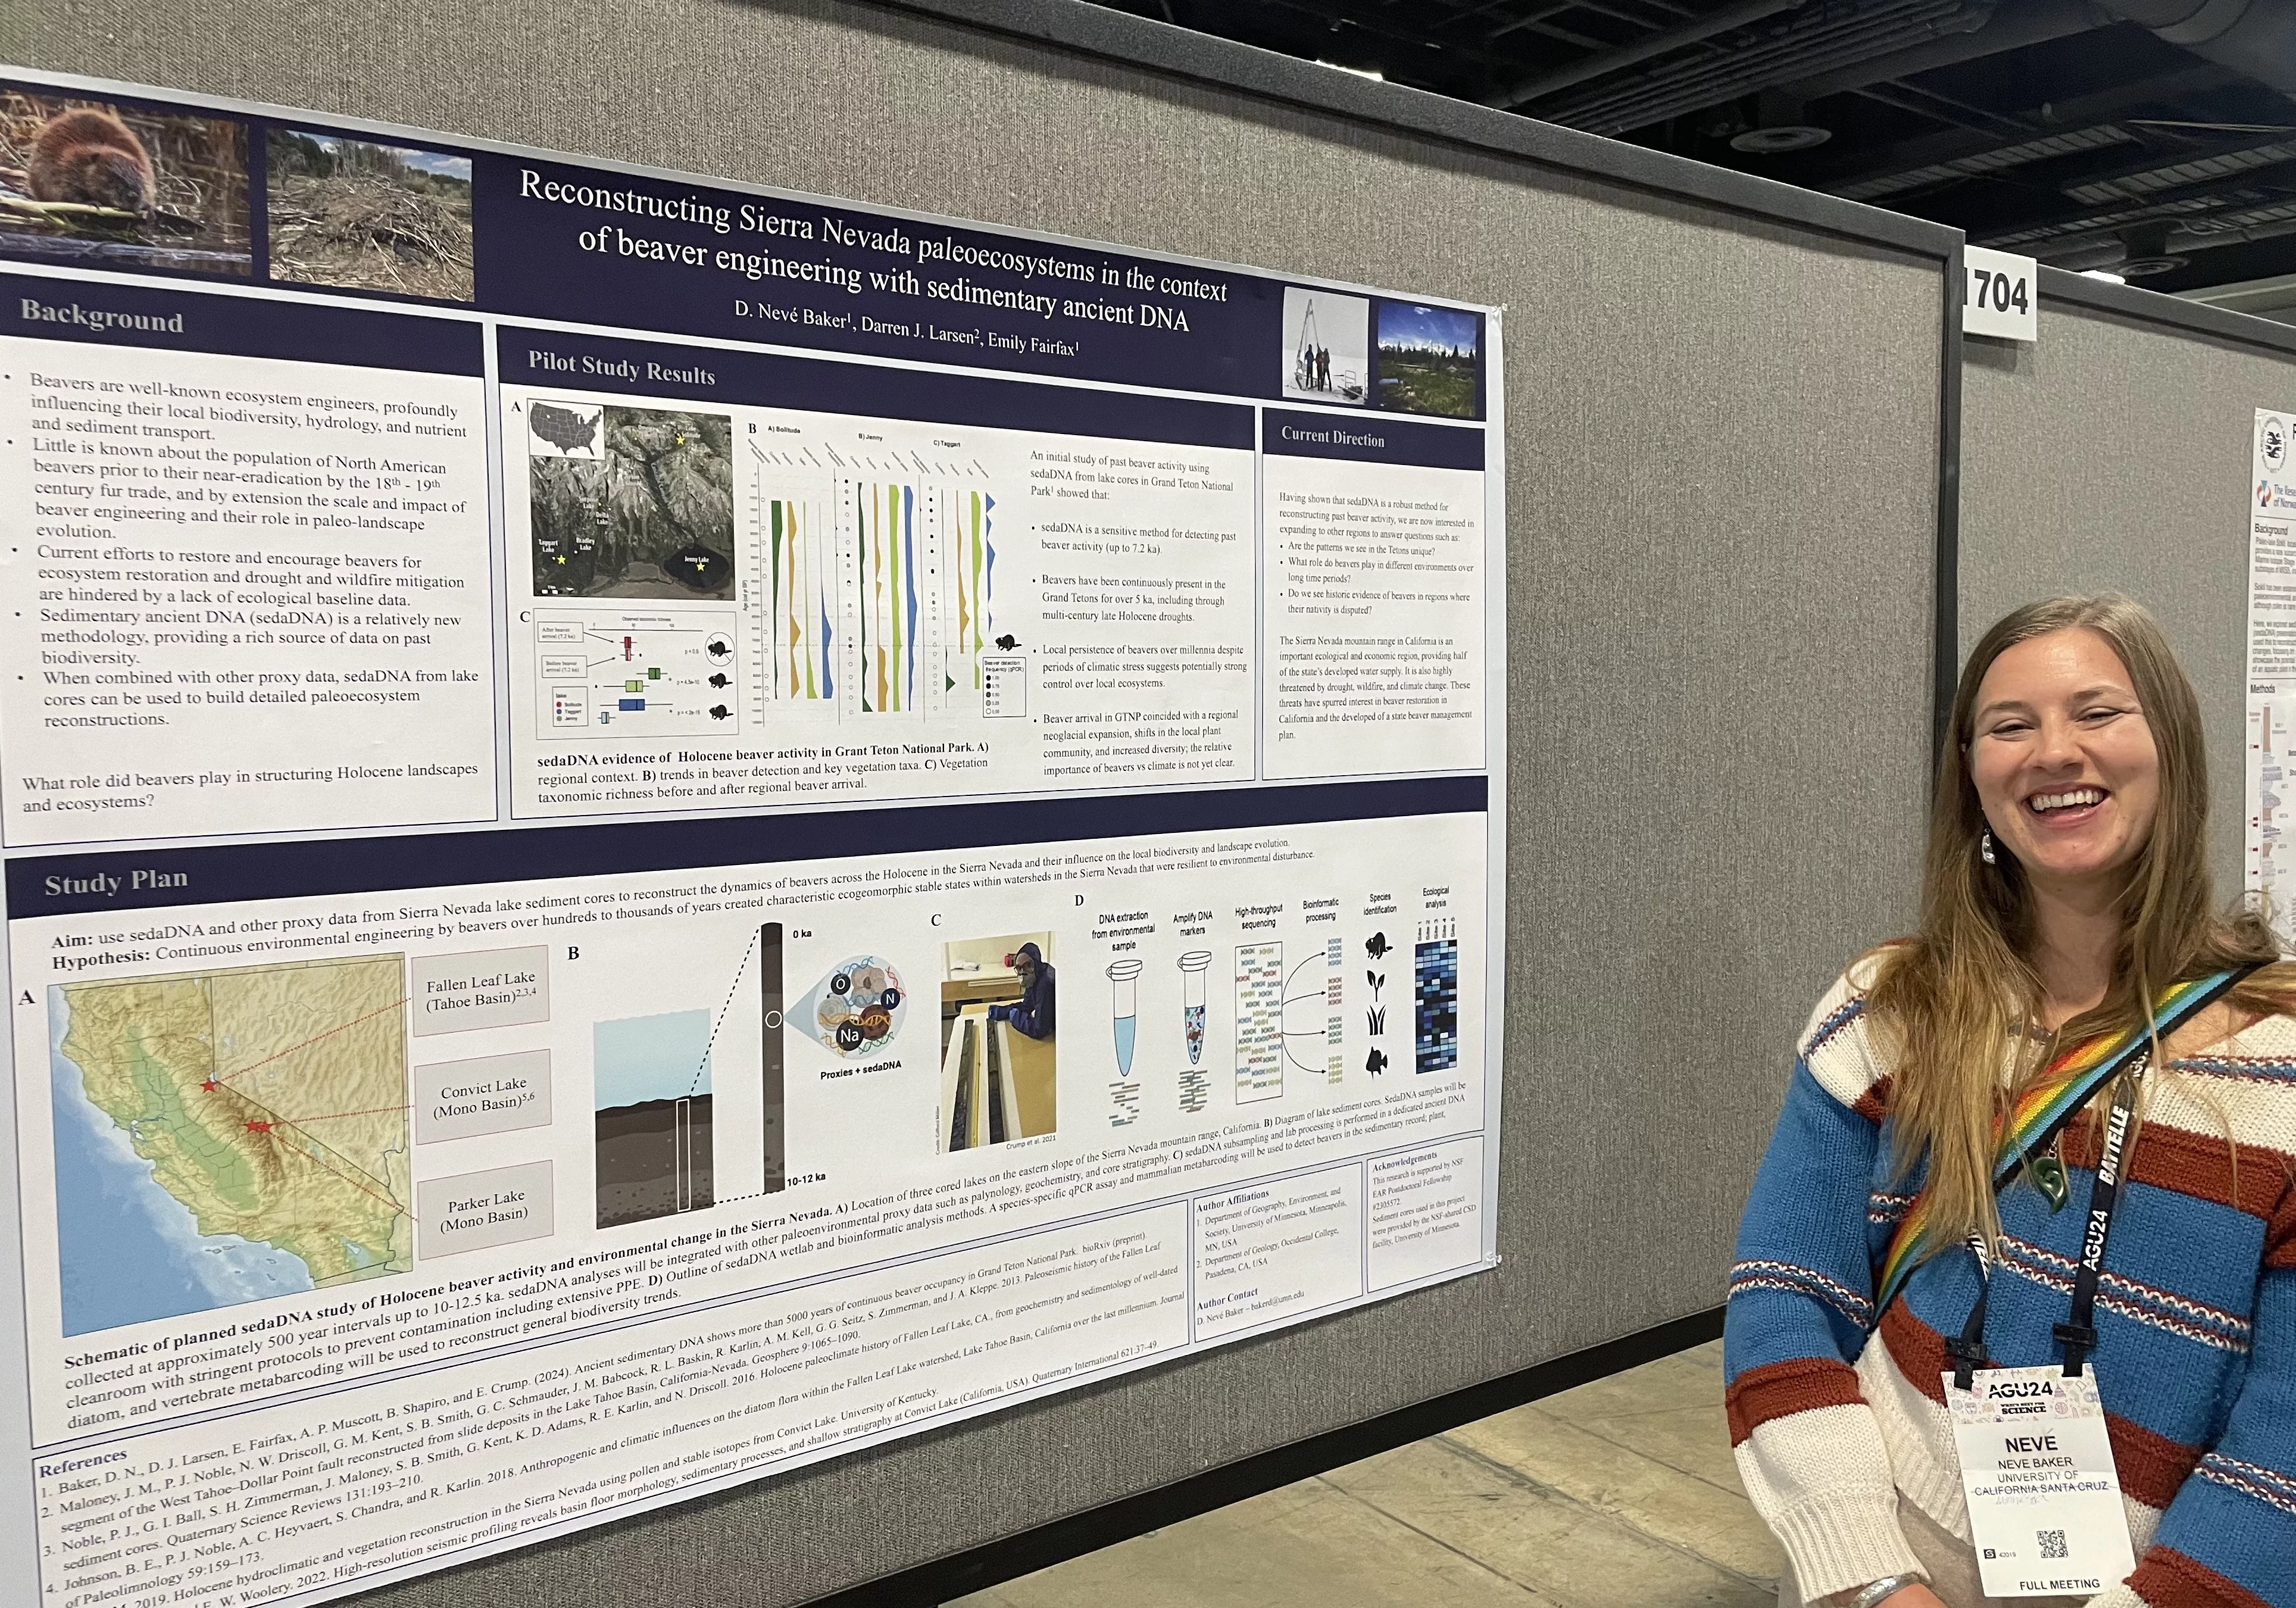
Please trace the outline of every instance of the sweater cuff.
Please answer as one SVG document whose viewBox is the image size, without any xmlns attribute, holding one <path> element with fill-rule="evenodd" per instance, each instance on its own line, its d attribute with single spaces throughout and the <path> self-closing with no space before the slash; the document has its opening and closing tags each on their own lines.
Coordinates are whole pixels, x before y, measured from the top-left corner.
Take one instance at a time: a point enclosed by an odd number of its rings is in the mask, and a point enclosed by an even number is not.
<svg viewBox="0 0 2296 1608">
<path fill-rule="evenodd" d="M 1806 1599 L 1820 1599 L 1895 1574 L 1928 1572 L 1907 1542 L 1898 1522 L 1895 1493 L 1884 1487 L 1880 1490 L 1822 1497 L 1769 1515 L 1769 1523 L 1792 1562 L 1796 1584 Z"/>
<path fill-rule="evenodd" d="M 2149 1608 L 2144 1599 L 2125 1582 L 2114 1585 L 2089 1600 L 2087 1608 Z"/>
</svg>

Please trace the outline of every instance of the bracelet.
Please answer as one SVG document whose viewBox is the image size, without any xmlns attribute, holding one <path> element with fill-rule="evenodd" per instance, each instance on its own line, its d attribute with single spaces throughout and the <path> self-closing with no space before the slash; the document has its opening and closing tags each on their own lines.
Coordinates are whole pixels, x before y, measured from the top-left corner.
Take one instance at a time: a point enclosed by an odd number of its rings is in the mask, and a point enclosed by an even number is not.
<svg viewBox="0 0 2296 1608">
<path fill-rule="evenodd" d="M 1849 1601 L 1848 1608 L 1874 1608 L 1898 1592 L 1910 1586 L 1927 1583 L 1926 1577 L 1917 1573 L 1903 1573 L 1890 1575 L 1868 1584 Z"/>
</svg>

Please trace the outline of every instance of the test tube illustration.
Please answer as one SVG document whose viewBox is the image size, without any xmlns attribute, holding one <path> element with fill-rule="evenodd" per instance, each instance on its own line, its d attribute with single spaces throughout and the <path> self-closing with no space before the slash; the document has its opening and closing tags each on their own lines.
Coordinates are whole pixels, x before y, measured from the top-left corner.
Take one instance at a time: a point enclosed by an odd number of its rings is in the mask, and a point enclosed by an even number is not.
<svg viewBox="0 0 2296 1608">
<path fill-rule="evenodd" d="M 1200 950 L 1185 953 L 1177 959 L 1184 986 L 1184 1029 L 1190 1065 L 1200 1063 L 1205 1034 L 1207 972 L 1213 957 L 1211 951 Z"/>
<path fill-rule="evenodd" d="M 1136 981 L 1145 964 L 1136 957 L 1126 957 L 1111 963 L 1106 972 L 1113 986 L 1114 1041 L 1120 1077 L 1128 1077 L 1134 1053 L 1136 1027 Z"/>
</svg>

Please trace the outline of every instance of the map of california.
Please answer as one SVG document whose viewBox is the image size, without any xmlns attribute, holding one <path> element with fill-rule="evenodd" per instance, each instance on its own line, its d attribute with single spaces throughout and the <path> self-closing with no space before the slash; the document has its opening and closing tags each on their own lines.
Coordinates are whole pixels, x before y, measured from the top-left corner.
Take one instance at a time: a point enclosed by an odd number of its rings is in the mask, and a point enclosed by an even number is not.
<svg viewBox="0 0 2296 1608">
<path fill-rule="evenodd" d="M 268 965 L 129 980 L 62 985 L 68 1020 L 60 1052 L 78 1070 L 87 1100 L 122 1131 L 136 1154 L 152 1165 L 152 1183 L 189 1210 L 200 1234 L 265 1243 L 303 1262 L 316 1288 L 410 1269 L 412 1255 L 403 956 L 391 956 Z"/>
</svg>

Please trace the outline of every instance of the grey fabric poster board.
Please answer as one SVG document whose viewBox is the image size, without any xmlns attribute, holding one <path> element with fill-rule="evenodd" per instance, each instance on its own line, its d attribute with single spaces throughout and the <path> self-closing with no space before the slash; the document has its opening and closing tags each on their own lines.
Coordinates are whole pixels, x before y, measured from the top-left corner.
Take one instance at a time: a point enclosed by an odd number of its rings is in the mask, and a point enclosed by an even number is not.
<svg viewBox="0 0 2296 1608">
<path fill-rule="evenodd" d="M 1718 1304 L 1736 1218 L 1808 1006 L 1845 959 L 1911 920 L 1927 771 L 1947 231 L 1790 222 L 1448 138 L 901 10 L 820 1 L 505 1 L 483 15 L 435 2 L 317 14 L 283 0 L 37 4 L 0 25 L 0 54 L 23 65 L 296 105 L 1359 283 L 1401 284 L 1509 308 L 1510 956 L 1498 1272 L 376 1595 L 389 1604 L 796 1603 Z M 976 7 L 1058 21 L 1088 6 Z M 1412 97 L 1364 86 L 1371 107 Z"/>
<path fill-rule="evenodd" d="M 2296 341 L 2285 326 L 2049 270 L 2043 275 L 2040 340 L 2030 346 L 1972 339 L 1964 349 L 1959 608 L 1963 652 L 2010 608 L 2050 595 L 2119 590 L 2138 598 L 2158 615 L 2198 689 L 2209 742 L 2213 874 L 2220 900 L 2242 888 L 2246 598 L 2249 527 L 2243 510 L 2255 408 L 2296 406 Z"/>
</svg>

